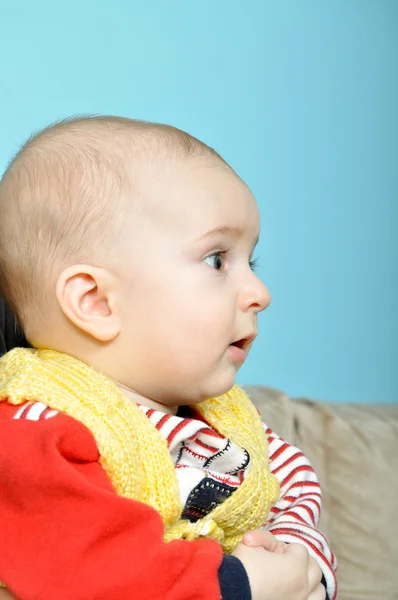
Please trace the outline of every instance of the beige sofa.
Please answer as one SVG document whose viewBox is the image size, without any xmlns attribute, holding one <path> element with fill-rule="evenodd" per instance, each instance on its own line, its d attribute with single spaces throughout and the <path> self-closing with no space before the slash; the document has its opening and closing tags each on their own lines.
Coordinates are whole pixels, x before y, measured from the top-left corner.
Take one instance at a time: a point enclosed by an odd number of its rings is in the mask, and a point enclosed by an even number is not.
<svg viewBox="0 0 398 600">
<path fill-rule="evenodd" d="M 244 386 L 261 413 L 264 421 L 282 437 L 302 450 L 311 461 L 319 477 L 323 492 L 323 512 L 320 527 L 327 535 L 339 562 L 338 578 L 339 584 L 339 600 L 398 600 L 398 405 L 370 405 L 311 401 L 307 399 L 292 399 L 273 389 L 262 387 Z"/>
</svg>

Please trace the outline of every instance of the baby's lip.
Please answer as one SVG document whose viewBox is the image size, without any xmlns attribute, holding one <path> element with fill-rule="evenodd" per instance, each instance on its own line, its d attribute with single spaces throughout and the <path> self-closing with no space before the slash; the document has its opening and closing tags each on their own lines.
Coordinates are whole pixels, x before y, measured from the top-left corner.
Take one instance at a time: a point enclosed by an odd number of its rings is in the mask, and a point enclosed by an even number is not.
<svg viewBox="0 0 398 600">
<path fill-rule="evenodd" d="M 236 346 L 244 350 L 246 350 L 252 343 L 256 337 L 257 336 L 257 332 L 255 331 L 244 337 L 238 339 L 230 344 L 231 345 Z"/>
</svg>

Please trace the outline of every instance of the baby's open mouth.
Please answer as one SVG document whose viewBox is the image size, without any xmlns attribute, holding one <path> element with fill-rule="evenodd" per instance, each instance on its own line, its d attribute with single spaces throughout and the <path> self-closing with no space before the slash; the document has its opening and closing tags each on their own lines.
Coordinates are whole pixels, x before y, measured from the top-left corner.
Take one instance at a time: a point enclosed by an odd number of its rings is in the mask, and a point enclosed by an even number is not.
<svg viewBox="0 0 398 600">
<path fill-rule="evenodd" d="M 246 344 L 247 344 L 248 340 L 248 338 L 243 338 L 241 339 L 236 341 L 229 345 L 234 346 L 243 349 L 244 349 Z"/>
<path fill-rule="evenodd" d="M 258 332 L 254 331 L 247 336 L 241 338 L 231 343 L 230 346 L 233 346 L 241 349 L 247 351 L 256 337 L 257 333 Z"/>
</svg>

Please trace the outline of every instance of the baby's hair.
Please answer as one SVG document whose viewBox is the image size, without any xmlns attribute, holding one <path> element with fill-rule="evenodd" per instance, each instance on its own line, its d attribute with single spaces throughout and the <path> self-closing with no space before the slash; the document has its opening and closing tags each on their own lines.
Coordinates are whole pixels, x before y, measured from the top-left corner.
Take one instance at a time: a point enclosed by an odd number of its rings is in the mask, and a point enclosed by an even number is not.
<svg viewBox="0 0 398 600">
<path fill-rule="evenodd" d="M 133 214 L 135 202 L 142 194 L 141 181 L 145 179 L 144 170 L 158 161 L 179 160 L 197 157 L 225 162 L 215 151 L 191 135 L 171 126 L 111 116 L 88 116 L 68 119 L 56 123 L 31 136 L 10 163 L 0 182 L 0 293 L 12 308 L 20 325 L 29 332 L 36 323 L 44 323 L 40 315 L 46 314 L 46 294 L 51 286 L 55 289 L 55 279 L 61 268 L 72 264 L 111 261 L 115 240 L 129 214 Z"/>
</svg>

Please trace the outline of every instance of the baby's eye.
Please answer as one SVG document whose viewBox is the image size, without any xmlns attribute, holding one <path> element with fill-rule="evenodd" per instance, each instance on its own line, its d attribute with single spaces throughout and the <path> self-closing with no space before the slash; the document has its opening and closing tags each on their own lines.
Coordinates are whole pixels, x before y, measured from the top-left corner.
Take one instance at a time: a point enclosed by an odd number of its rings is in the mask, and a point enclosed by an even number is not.
<svg viewBox="0 0 398 600">
<path fill-rule="evenodd" d="M 204 259 L 207 264 L 213 268 L 218 271 L 222 270 L 224 266 L 224 261 L 223 252 L 219 251 L 211 255 Z"/>
</svg>

